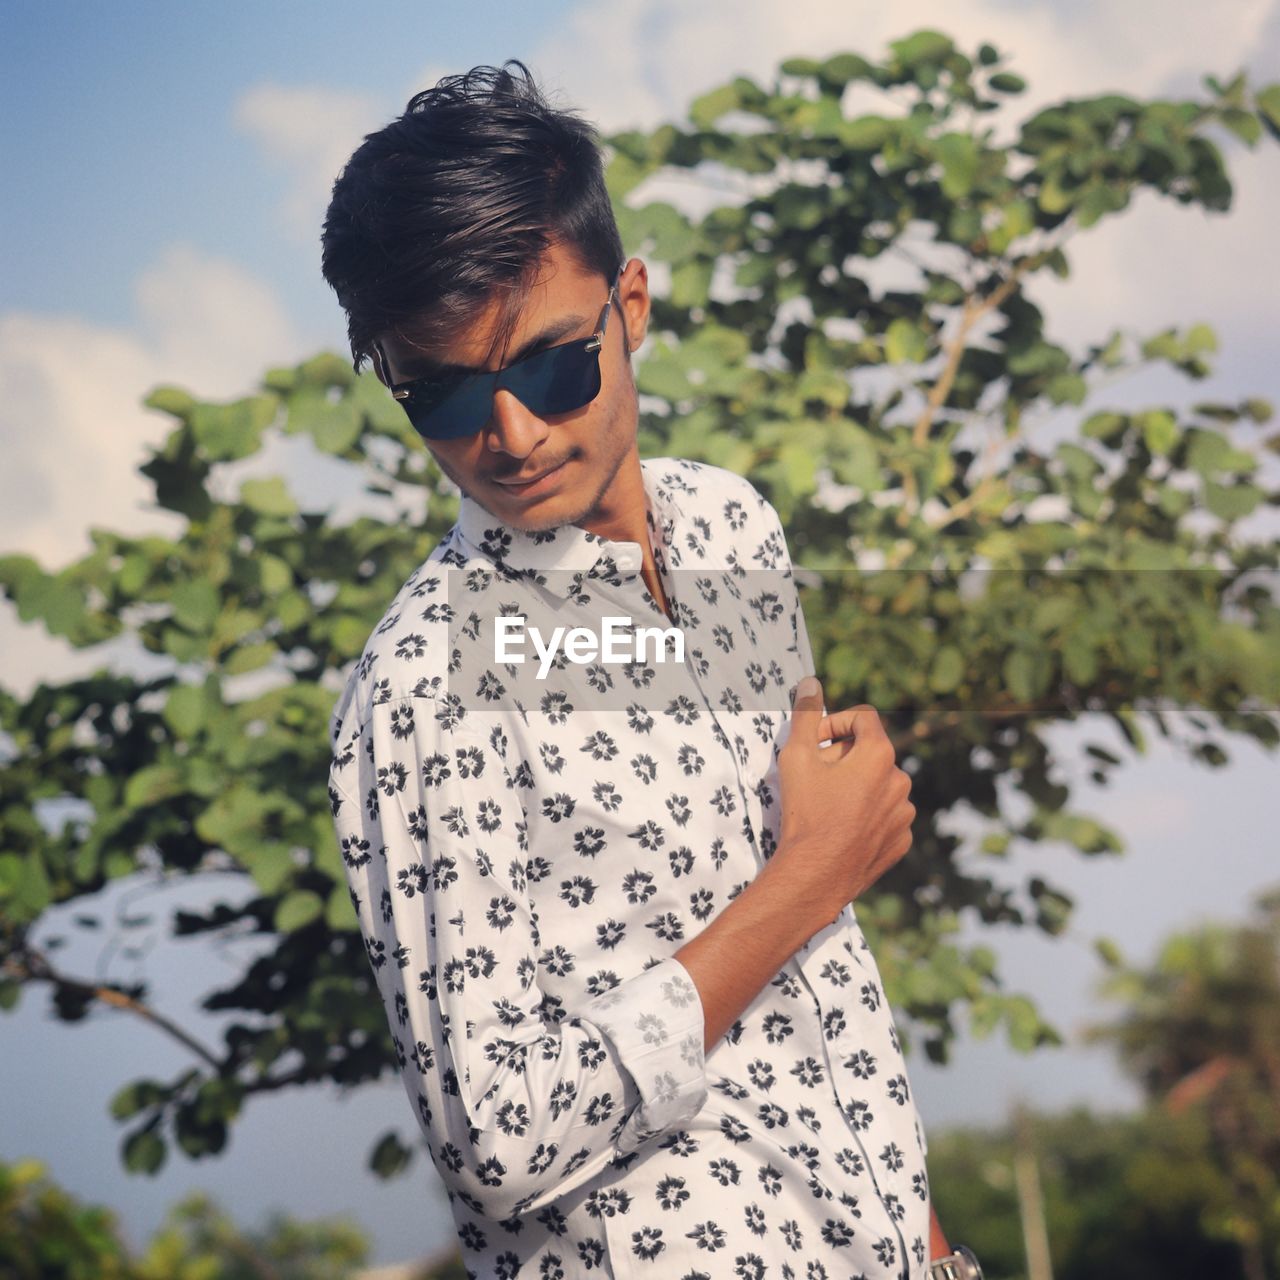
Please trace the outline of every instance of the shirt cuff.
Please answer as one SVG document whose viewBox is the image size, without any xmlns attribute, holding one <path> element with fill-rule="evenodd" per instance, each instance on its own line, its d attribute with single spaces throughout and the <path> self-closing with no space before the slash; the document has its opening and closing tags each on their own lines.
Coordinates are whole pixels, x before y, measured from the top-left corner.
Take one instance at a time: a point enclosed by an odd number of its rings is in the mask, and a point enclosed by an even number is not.
<svg viewBox="0 0 1280 1280">
<path fill-rule="evenodd" d="M 600 1029 L 611 1042 L 623 1067 L 632 1077 L 641 1098 L 618 1134 L 616 1145 L 619 1154 L 628 1154 L 652 1137 L 692 1118 L 701 1108 L 708 1094 L 704 1057 L 705 1018 L 698 990 L 683 965 L 671 956 L 611 990 L 591 999 L 577 1015 Z"/>
</svg>

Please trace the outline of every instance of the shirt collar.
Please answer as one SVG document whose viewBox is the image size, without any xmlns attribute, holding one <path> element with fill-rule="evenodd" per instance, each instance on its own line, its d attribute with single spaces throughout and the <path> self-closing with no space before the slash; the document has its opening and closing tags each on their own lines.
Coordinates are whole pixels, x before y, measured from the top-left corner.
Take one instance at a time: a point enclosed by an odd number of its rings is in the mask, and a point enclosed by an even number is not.
<svg viewBox="0 0 1280 1280">
<path fill-rule="evenodd" d="M 485 557 L 504 569 L 528 576 L 562 599 L 573 593 L 581 576 L 638 573 L 643 563 L 643 548 L 639 542 L 607 539 L 571 523 L 534 533 L 507 526 L 464 492 L 453 534 L 460 536 L 467 552 Z M 671 489 L 661 486 L 649 460 L 641 460 L 649 539 L 658 565 L 665 568 L 664 550 L 681 510 Z"/>
</svg>

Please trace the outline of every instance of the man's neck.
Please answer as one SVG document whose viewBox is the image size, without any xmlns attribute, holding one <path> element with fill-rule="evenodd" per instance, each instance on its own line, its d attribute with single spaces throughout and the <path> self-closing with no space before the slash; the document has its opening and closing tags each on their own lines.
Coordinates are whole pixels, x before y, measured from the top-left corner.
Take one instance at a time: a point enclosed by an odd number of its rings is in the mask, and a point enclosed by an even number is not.
<svg viewBox="0 0 1280 1280">
<path fill-rule="evenodd" d="M 611 541 L 637 543 L 642 549 L 642 577 L 651 595 L 668 618 L 672 618 L 672 611 L 658 571 L 648 528 L 648 507 L 638 449 L 633 447 L 624 459 L 596 510 L 577 522 L 580 528 Z"/>
</svg>

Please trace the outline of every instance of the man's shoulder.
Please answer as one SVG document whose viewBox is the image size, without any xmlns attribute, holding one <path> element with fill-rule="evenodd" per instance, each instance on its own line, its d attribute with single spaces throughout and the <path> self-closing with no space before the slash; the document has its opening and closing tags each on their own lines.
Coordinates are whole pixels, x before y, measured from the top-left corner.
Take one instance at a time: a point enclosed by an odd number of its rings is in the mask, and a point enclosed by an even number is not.
<svg viewBox="0 0 1280 1280">
<path fill-rule="evenodd" d="M 704 553 L 714 555 L 717 545 L 723 549 L 729 563 L 747 569 L 787 567 L 789 558 L 780 520 L 773 506 L 746 476 L 711 463 L 680 458 L 658 458 L 645 461 L 646 473 L 659 497 L 673 506 L 680 516 L 668 520 L 668 532 L 693 553 L 679 560 L 684 567 L 699 567 Z"/>
<path fill-rule="evenodd" d="M 697 525 L 703 536 L 711 536 L 713 523 L 721 525 L 729 536 L 736 539 L 742 536 L 742 531 L 766 533 L 777 526 L 777 516 L 769 502 L 748 478 L 736 472 L 708 462 L 683 458 L 663 457 L 645 460 L 643 465 L 659 497 L 671 502 Z"/>
<path fill-rule="evenodd" d="M 446 690 L 450 658 L 450 624 L 455 614 L 448 597 L 451 572 L 466 568 L 466 558 L 459 552 L 455 525 L 403 583 L 366 640 L 359 658 L 354 662 L 329 720 L 330 745 L 336 749 L 342 741 L 359 733 L 374 706 L 400 699 L 437 699 Z"/>
<path fill-rule="evenodd" d="M 765 504 L 765 500 L 749 479 L 734 471 L 705 461 L 670 456 L 644 459 L 641 465 L 659 488 L 711 500 L 719 499 L 749 501 L 754 505 Z"/>
</svg>

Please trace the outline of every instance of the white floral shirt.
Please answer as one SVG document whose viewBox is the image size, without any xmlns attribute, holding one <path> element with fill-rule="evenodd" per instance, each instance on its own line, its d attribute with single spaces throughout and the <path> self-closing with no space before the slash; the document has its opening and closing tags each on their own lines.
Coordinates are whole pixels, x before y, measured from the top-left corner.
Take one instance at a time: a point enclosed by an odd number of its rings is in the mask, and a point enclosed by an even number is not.
<svg viewBox="0 0 1280 1280">
<path fill-rule="evenodd" d="M 643 583 L 639 543 L 606 540 L 571 524 L 537 535 L 504 526 L 464 495 L 457 523 L 397 594 L 370 639 L 331 718 L 330 801 L 349 883 L 411 1104 L 452 1206 L 467 1272 L 474 1277 L 700 1277 L 909 1280 L 925 1276 L 929 1219 L 925 1141 L 880 975 L 850 907 L 794 955 L 704 1058 L 701 999 L 675 953 L 718 914 L 776 850 L 780 817 L 776 755 L 789 725 L 791 688 L 814 667 L 779 516 L 746 479 L 710 464 L 666 458 L 643 461 L 648 533 L 673 616 L 664 614 Z M 658 660 L 656 649 L 607 662 L 567 651 L 521 663 L 496 647 L 495 617 L 598 630 L 605 615 L 681 633 L 682 661 Z"/>
</svg>

